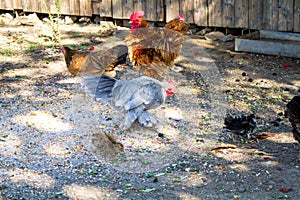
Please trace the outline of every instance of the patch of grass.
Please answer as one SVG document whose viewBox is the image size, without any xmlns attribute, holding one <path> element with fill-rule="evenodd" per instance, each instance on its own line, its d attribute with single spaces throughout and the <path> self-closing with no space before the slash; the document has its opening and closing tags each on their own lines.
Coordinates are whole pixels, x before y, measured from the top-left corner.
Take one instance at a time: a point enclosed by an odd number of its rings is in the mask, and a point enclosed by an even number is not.
<svg viewBox="0 0 300 200">
<path fill-rule="evenodd" d="M 9 57 L 17 54 L 19 52 L 15 51 L 12 51 L 14 50 L 8 49 L 0 48 L 0 55 L 1 55 L 5 57 Z"/>
<path fill-rule="evenodd" d="M 27 47 L 25 51 L 28 52 L 33 52 L 37 50 L 38 44 L 31 44 L 28 46 Z"/>
</svg>

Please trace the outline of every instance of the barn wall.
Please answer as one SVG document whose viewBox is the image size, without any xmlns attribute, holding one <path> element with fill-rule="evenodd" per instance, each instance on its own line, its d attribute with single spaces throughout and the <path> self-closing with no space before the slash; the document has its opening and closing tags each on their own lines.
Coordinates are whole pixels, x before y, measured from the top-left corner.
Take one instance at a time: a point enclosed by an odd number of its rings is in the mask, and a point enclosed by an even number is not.
<svg viewBox="0 0 300 200">
<path fill-rule="evenodd" d="M 86 16 L 99 15 L 102 17 L 111 17 L 115 19 L 129 19 L 131 13 L 135 10 L 145 10 L 145 20 L 156 21 L 168 21 L 176 17 L 180 13 L 185 15 L 187 22 L 201 26 L 209 26 L 235 28 L 258 29 L 300 32 L 300 0 L 146 0 L 61 0 L 62 9 L 60 14 L 67 15 Z M 47 13 L 49 8 L 46 5 L 56 0 L 0 0 L 0 10 L 21 10 L 28 12 Z M 50 5 L 51 12 L 56 12 L 56 5 Z"/>
</svg>

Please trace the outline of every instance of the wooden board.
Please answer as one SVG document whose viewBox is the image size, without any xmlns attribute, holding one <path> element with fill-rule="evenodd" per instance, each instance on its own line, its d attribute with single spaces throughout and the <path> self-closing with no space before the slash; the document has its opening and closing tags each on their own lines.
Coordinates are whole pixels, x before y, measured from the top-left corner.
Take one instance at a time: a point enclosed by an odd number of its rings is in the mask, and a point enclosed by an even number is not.
<svg viewBox="0 0 300 200">
<path fill-rule="evenodd" d="M 22 0 L 13 0 L 13 9 L 22 9 Z M 1 6 L 1 2 L 0 4 Z"/>
<path fill-rule="evenodd" d="M 235 51 L 241 51 L 257 53 L 271 55 L 277 55 L 291 57 L 300 58 L 300 42 L 294 42 L 278 41 L 260 40 L 256 40 L 244 39 L 236 38 L 235 41 Z"/>
<path fill-rule="evenodd" d="M 100 8 L 99 8 L 100 10 L 99 11 L 100 17 L 111 17 L 113 16 L 112 11 L 112 0 L 101 0 L 100 3 Z"/>
<path fill-rule="evenodd" d="M 122 0 L 122 10 L 123 8 L 122 17 L 124 19 L 129 19 L 130 17 L 130 16 L 134 10 L 133 9 L 133 2 L 135 1 L 131 0 Z"/>
<path fill-rule="evenodd" d="M 100 13 L 101 1 L 99 0 L 92 0 L 92 14 L 95 15 L 100 15 Z"/>
<path fill-rule="evenodd" d="M 157 11 L 156 7 L 157 9 L 157 4 L 156 0 L 151 0 L 153 1 L 144 1 L 144 5 L 143 5 L 145 12 L 146 10 L 145 15 L 145 19 L 149 21 L 156 21 L 157 19 Z"/>
<path fill-rule="evenodd" d="M 272 26 L 273 10 L 273 0 L 264 0 L 263 7 L 263 29 L 266 30 L 273 30 Z"/>
<path fill-rule="evenodd" d="M 180 9 L 179 4 L 180 6 L 179 0 L 166 0 L 166 22 L 168 22 L 173 19 L 178 17 L 179 11 L 180 13 Z"/>
<path fill-rule="evenodd" d="M 207 0 L 195 0 L 194 3 L 194 23 L 200 26 L 208 26 L 208 4 Z"/>
<path fill-rule="evenodd" d="M 258 30 L 262 29 L 263 25 L 263 19 L 262 21 L 263 15 L 263 1 L 259 0 L 249 0 L 249 23 L 248 27 L 252 29 L 256 29 Z"/>
<path fill-rule="evenodd" d="M 209 26 L 211 26 L 222 27 L 223 23 L 222 8 L 222 1 L 220 0 L 216 1 L 212 0 L 208 0 L 208 22 Z"/>
<path fill-rule="evenodd" d="M 68 0 L 61 0 L 61 9 L 60 13 L 64 15 L 67 15 L 73 11 L 70 11 L 70 1 Z M 53 3 L 55 2 L 54 0 Z"/>
<path fill-rule="evenodd" d="M 82 16 L 92 16 L 92 8 L 91 4 L 92 5 L 90 0 L 79 0 L 80 4 L 80 11 L 79 15 Z"/>
<path fill-rule="evenodd" d="M 143 6 L 143 0 L 134 0 L 133 3 L 133 5 L 134 11 L 143 10 L 144 9 Z"/>
<path fill-rule="evenodd" d="M 293 31 L 296 32 L 300 32 L 300 0 L 295 0 L 294 5 L 294 26 Z"/>
<path fill-rule="evenodd" d="M 194 23 L 194 3 L 193 3 L 189 0 L 180 0 L 179 9 L 180 7 L 179 13 L 184 15 L 185 19 L 188 23 Z"/>
<path fill-rule="evenodd" d="M 288 31 L 292 31 L 293 29 L 293 21 L 294 13 L 293 2 L 292 0 L 286 1 L 288 0 L 279 0 L 279 7 L 278 5 L 279 10 L 278 27 L 274 28 L 275 30 Z"/>
<path fill-rule="evenodd" d="M 235 13 L 234 14 L 235 6 L 235 1 L 233 0 L 223 0 L 222 5 L 221 3 L 222 17 L 222 26 L 224 27 L 228 27 L 233 28 L 235 23 L 234 21 L 234 17 Z"/>
<path fill-rule="evenodd" d="M 79 15 L 80 13 L 80 9 L 79 11 L 80 5 L 80 4 L 79 0 L 69 0 L 69 9 L 70 15 Z"/>
<path fill-rule="evenodd" d="M 238 0 L 240 1 L 235 1 L 235 7 L 234 14 L 235 12 L 234 21 L 234 27 L 237 28 L 248 28 L 249 22 L 248 17 L 249 11 L 248 2 L 250 1 L 246 0 Z"/>
<path fill-rule="evenodd" d="M 164 21 L 165 19 L 164 20 L 165 16 L 164 18 L 165 13 L 164 4 L 164 0 L 157 0 L 157 13 L 156 11 L 157 16 L 157 18 L 156 16 L 157 21 Z"/>
<path fill-rule="evenodd" d="M 113 9 L 112 13 L 113 15 L 112 17 L 116 19 L 122 19 L 123 17 L 122 11 L 123 13 L 122 4 L 122 0 L 113 0 L 112 5 L 112 11 Z"/>
</svg>

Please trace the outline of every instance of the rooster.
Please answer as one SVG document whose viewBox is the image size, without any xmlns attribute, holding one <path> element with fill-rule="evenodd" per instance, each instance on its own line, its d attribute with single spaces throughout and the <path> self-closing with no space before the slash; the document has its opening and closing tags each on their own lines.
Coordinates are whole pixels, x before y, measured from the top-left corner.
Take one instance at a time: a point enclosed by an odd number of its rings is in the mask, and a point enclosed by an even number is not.
<svg viewBox="0 0 300 200">
<path fill-rule="evenodd" d="M 125 42 L 128 46 L 129 50 L 129 58 L 135 68 L 140 72 L 148 76 L 155 78 L 161 78 L 163 74 L 167 73 L 168 68 L 172 67 L 174 63 L 174 60 L 178 57 L 184 42 L 185 34 L 189 28 L 189 24 L 184 21 L 184 15 L 179 14 L 177 19 L 175 19 L 166 24 L 163 29 L 156 29 L 150 28 L 146 21 L 142 18 L 144 14 L 144 11 L 137 11 L 132 13 L 130 17 L 130 22 L 132 23 L 131 32 L 126 38 Z"/>
<path fill-rule="evenodd" d="M 294 96 L 292 100 L 286 105 L 287 109 L 286 110 L 286 114 L 292 126 L 293 130 L 293 135 L 296 141 L 297 140 L 300 144 L 300 96 Z M 300 161 L 300 151 L 299 154 L 298 158 Z"/>
<path fill-rule="evenodd" d="M 114 70 L 115 66 L 125 63 L 128 52 L 128 49 L 126 45 L 118 45 L 108 49 L 99 51 L 83 50 L 82 51 L 78 50 L 74 50 L 68 47 L 64 46 L 61 49 L 64 56 L 68 71 L 74 76 L 81 75 L 101 74 L 107 72 Z"/>
<path fill-rule="evenodd" d="M 172 96 L 175 89 L 174 83 L 170 81 L 168 83 L 168 87 L 165 91 L 165 85 L 161 82 L 155 79 L 145 76 L 143 76 L 129 80 L 119 80 L 105 76 L 83 76 L 82 85 L 86 93 L 97 101 L 101 102 L 105 101 L 110 103 L 113 108 L 122 113 L 127 114 L 123 122 L 120 126 L 121 130 L 126 130 L 130 128 L 133 122 L 138 121 L 142 126 L 147 127 L 151 127 L 155 126 L 158 122 L 157 118 L 153 115 L 148 112 L 148 110 L 157 108 L 164 103 L 167 96 Z"/>
</svg>

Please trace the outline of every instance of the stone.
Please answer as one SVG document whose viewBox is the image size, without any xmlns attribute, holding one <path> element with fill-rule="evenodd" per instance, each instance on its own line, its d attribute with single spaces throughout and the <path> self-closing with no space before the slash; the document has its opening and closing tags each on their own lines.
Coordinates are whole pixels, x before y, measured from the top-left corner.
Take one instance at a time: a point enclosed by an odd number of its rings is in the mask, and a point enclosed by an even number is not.
<svg viewBox="0 0 300 200">
<path fill-rule="evenodd" d="M 84 23 L 90 23 L 91 21 L 91 19 L 87 17 L 81 17 L 79 20 L 79 22 Z"/>
<path fill-rule="evenodd" d="M 6 24 L 11 24 L 11 22 L 12 22 L 14 18 L 13 17 L 10 13 L 6 13 L 1 15 L 0 16 L 0 24 L 4 25 L 4 24 L 8 25 Z"/>
<path fill-rule="evenodd" d="M 195 35 L 202 35 L 203 36 L 208 33 L 212 31 L 211 28 L 206 28 L 202 29 L 202 30 L 195 33 Z"/>
<path fill-rule="evenodd" d="M 232 34 L 229 34 L 225 36 L 220 40 L 224 42 L 233 41 L 234 39 Z"/>
<path fill-rule="evenodd" d="M 31 26 L 41 25 L 42 23 L 42 22 L 38 17 L 36 14 L 37 13 L 32 13 L 34 14 L 30 14 L 27 16 L 20 16 L 15 19 L 16 21 L 16 25 L 20 25 Z"/>
<path fill-rule="evenodd" d="M 217 31 L 213 31 L 215 32 L 212 32 L 205 34 L 205 39 L 211 41 L 215 41 L 220 40 L 226 36 L 221 32 Z"/>
<path fill-rule="evenodd" d="M 100 24 L 101 20 L 102 19 L 98 16 L 97 15 L 93 21 L 95 22 L 93 23 Z"/>
<path fill-rule="evenodd" d="M 74 22 L 71 17 L 67 16 L 64 18 L 64 23 L 67 25 L 73 24 Z"/>
</svg>

